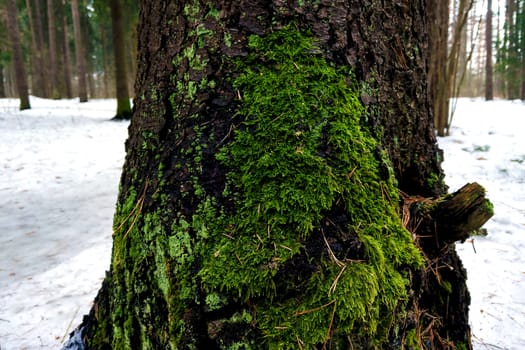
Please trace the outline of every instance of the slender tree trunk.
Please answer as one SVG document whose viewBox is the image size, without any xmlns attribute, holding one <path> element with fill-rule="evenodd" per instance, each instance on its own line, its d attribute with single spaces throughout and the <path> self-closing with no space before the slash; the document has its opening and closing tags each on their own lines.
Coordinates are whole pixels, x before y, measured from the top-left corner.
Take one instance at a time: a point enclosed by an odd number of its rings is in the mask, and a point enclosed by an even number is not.
<svg viewBox="0 0 525 350">
<path fill-rule="evenodd" d="M 6 92 L 6 81 L 5 72 L 4 74 L 5 67 L 3 59 L 0 59 L 0 98 L 4 98 L 7 97 Z M 5 54 L 5 50 L 4 45 L 6 44 L 5 42 L 2 44 L 0 44 L 0 57 L 4 58 L 6 53 Z M 0 29 L 5 30 L 4 23 L 4 17 L 0 12 Z"/>
<path fill-rule="evenodd" d="M 111 17 L 112 25 L 112 32 L 114 57 L 116 84 L 117 110 L 114 119 L 131 119 L 131 111 L 130 98 L 128 89 L 126 53 L 125 48 L 125 38 L 123 30 L 122 15 L 122 7 L 119 0 L 110 0 Z"/>
<path fill-rule="evenodd" d="M 36 68 L 41 76 L 42 78 L 42 97 L 49 98 L 50 96 L 50 90 L 51 86 L 50 81 L 49 67 L 49 63 L 47 59 L 48 55 L 48 48 L 45 41 L 44 36 L 44 24 L 42 19 L 42 15 L 41 0 L 34 0 L 35 20 L 35 24 L 37 43 L 38 50 L 40 57 L 41 66 Z"/>
<path fill-rule="evenodd" d="M 515 19 L 515 0 L 507 0 L 506 16 L 507 38 L 507 46 L 506 69 L 506 93 L 508 99 L 513 99 L 517 98 L 516 89 L 516 71 L 517 51 L 516 53 L 517 46 L 515 26 L 514 17 Z"/>
<path fill-rule="evenodd" d="M 105 98 L 110 98 L 116 96 L 110 93 L 109 84 L 109 77 L 111 69 L 111 65 L 109 61 L 109 55 L 106 50 L 107 44 L 106 39 L 108 35 L 104 26 L 101 26 L 100 31 L 101 41 L 102 51 L 101 49 L 102 55 L 102 59 L 103 69 L 104 73 L 102 78 L 103 80 L 103 89 Z"/>
<path fill-rule="evenodd" d="M 140 3 L 138 70 L 133 115 L 115 217 L 111 266 L 91 312 L 79 330 L 90 349 L 210 349 L 231 348 L 334 349 L 471 348 L 465 271 L 455 251 L 454 237 L 464 238 L 465 232 L 444 237 L 448 215 L 457 208 L 453 200 L 442 209 L 425 211 L 424 231 L 418 231 L 418 203 L 422 198 L 443 196 L 446 192 L 433 128 L 427 78 L 429 51 L 426 1 L 305 1 L 301 3 L 282 1 L 150 1 Z M 483 190 L 474 185 L 478 205 L 485 205 Z"/>
<path fill-rule="evenodd" d="M 65 0 L 62 0 L 63 22 L 63 40 L 62 45 L 63 51 L 63 78 L 65 86 L 66 95 L 65 96 L 69 99 L 73 98 L 72 80 L 71 69 L 72 66 L 71 55 L 69 44 L 69 34 L 67 17 L 66 12 L 66 4 Z"/>
<path fill-rule="evenodd" d="M 71 0 L 71 6 L 72 12 L 75 43 L 76 64 L 77 68 L 78 87 L 78 91 L 79 97 L 80 102 L 88 102 L 87 88 L 86 75 L 85 53 L 80 22 L 79 10 L 78 5 L 78 0 Z"/>
<path fill-rule="evenodd" d="M 8 96 L 6 94 L 5 83 L 4 70 L 4 66 L 1 62 L 0 65 L 0 98 L 4 98 Z M 1 55 L 1 50 L 0 53 Z"/>
<path fill-rule="evenodd" d="M 30 109 L 30 105 L 28 93 L 28 87 L 27 80 L 22 53 L 18 23 L 18 13 L 15 0 L 7 0 L 7 23 L 12 49 L 15 80 L 16 87 L 20 101 L 20 110 Z"/>
<path fill-rule="evenodd" d="M 486 25 L 486 53 L 485 86 L 485 99 L 488 101 L 493 100 L 494 96 L 493 89 L 493 75 L 492 52 L 492 0 L 488 0 L 487 6 Z"/>
<path fill-rule="evenodd" d="M 39 68 L 44 66 L 42 59 L 42 54 L 39 49 L 37 42 L 37 34 L 33 18 L 33 12 L 30 0 L 26 0 L 26 10 L 27 8 L 29 26 L 31 34 L 31 68 L 29 72 L 29 76 L 31 77 L 31 83 L 33 94 L 37 96 L 44 96 L 44 78 L 43 71 Z"/>
<path fill-rule="evenodd" d="M 48 25 L 49 45 L 49 73 L 51 85 L 50 88 L 50 97 L 54 99 L 60 99 L 59 83 L 57 61 L 56 29 L 55 14 L 55 8 L 53 0 L 47 0 Z"/>
</svg>

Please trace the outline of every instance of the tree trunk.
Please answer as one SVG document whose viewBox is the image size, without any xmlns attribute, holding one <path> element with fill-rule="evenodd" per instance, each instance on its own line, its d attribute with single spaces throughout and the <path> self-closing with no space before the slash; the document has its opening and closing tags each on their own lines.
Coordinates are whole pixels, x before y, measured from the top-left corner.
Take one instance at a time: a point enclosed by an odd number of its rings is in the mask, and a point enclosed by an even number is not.
<svg viewBox="0 0 525 350">
<path fill-rule="evenodd" d="M 62 0 L 63 22 L 63 40 L 62 44 L 63 52 L 63 62 L 64 60 L 63 69 L 63 76 L 66 94 L 66 98 L 71 99 L 73 96 L 71 69 L 72 64 L 71 61 L 71 54 L 69 46 L 69 35 L 66 6 L 67 6 L 65 0 Z"/>
<path fill-rule="evenodd" d="M 448 128 L 450 87 L 448 69 L 448 49 L 449 15 L 449 6 L 447 1 L 439 0 L 430 0 L 427 4 L 430 23 L 430 47 L 429 86 L 430 94 L 433 105 L 434 126 L 439 136 L 446 136 Z"/>
<path fill-rule="evenodd" d="M 7 97 L 6 92 L 6 81 L 4 71 L 5 67 L 6 53 L 3 46 L 4 44 L 0 44 L 0 98 L 4 98 Z M 3 17 L 0 13 L 0 30 L 4 30 L 6 31 L 3 24 Z"/>
<path fill-rule="evenodd" d="M 35 19 L 35 26 L 37 42 L 37 46 L 40 57 L 41 67 L 34 67 L 40 75 L 42 80 L 42 97 L 46 98 L 50 98 L 50 90 L 51 86 L 49 78 L 49 63 L 47 59 L 47 52 L 48 48 L 44 39 L 44 26 L 42 18 L 41 0 L 34 1 Z"/>
<path fill-rule="evenodd" d="M 16 87 L 20 101 L 20 110 L 30 109 L 30 105 L 28 93 L 28 87 L 26 73 L 22 53 L 18 23 L 18 13 L 15 0 L 7 0 L 7 24 L 11 43 L 13 58 L 13 62 L 15 74 L 15 81 Z"/>
<path fill-rule="evenodd" d="M 5 84 L 4 79 L 5 81 L 4 74 L 4 66 L 1 62 L 0 65 L 0 98 L 4 98 L 7 97 L 6 93 Z M 0 53 L 1 55 L 1 50 Z"/>
<path fill-rule="evenodd" d="M 50 88 L 50 97 L 54 99 L 60 99 L 59 85 L 57 61 L 56 29 L 55 16 L 55 9 L 53 0 L 47 0 L 48 25 L 49 45 L 49 73 L 51 85 Z"/>
<path fill-rule="evenodd" d="M 488 0 L 487 8 L 486 23 L 486 54 L 485 87 L 485 99 L 488 101 L 493 100 L 494 96 L 493 89 L 493 75 L 492 52 L 492 47 L 493 43 L 492 36 L 492 0 Z"/>
<path fill-rule="evenodd" d="M 73 21 L 73 25 L 75 42 L 75 48 L 76 60 L 78 83 L 78 90 L 79 98 L 80 102 L 87 102 L 88 99 L 87 94 L 87 86 L 86 77 L 85 58 L 84 45 L 82 37 L 78 4 L 78 0 L 72 0 L 71 5 Z"/>
<path fill-rule="evenodd" d="M 230 348 L 329 349 L 471 348 L 468 315 L 469 295 L 465 284 L 466 274 L 450 239 L 425 240 L 419 251 L 420 233 L 400 207 L 400 190 L 407 204 L 417 197 L 442 197 L 446 192 L 433 127 L 426 72 L 429 55 L 426 1 L 306 1 L 299 3 L 280 1 L 165 1 L 141 2 L 139 29 L 139 51 L 136 96 L 114 225 L 112 263 L 89 315 L 79 330 L 89 349 L 211 349 Z"/>
<path fill-rule="evenodd" d="M 127 71 L 126 67 L 127 63 L 126 61 L 125 40 L 123 29 L 122 16 L 122 7 L 119 0 L 110 0 L 113 45 L 115 70 L 116 84 L 117 110 L 116 114 L 113 119 L 121 120 L 131 118 L 131 112 L 130 99 L 128 89 Z"/>
</svg>

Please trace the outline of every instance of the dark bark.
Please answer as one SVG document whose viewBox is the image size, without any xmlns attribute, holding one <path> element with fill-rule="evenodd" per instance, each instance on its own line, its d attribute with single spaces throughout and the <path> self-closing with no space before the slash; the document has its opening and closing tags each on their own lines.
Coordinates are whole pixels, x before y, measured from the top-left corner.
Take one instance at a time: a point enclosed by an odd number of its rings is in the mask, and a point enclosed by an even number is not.
<svg viewBox="0 0 525 350">
<path fill-rule="evenodd" d="M 18 13 L 15 0 L 9 0 L 7 3 L 7 23 L 12 49 L 16 88 L 20 99 L 20 110 L 30 109 L 30 104 L 29 100 L 27 79 L 22 52 L 18 22 Z"/>
<path fill-rule="evenodd" d="M 67 5 L 65 1 L 66 0 L 62 0 L 62 4 L 63 38 L 62 44 L 63 60 L 63 78 L 65 89 L 65 94 L 66 98 L 70 99 L 73 97 L 72 82 L 71 71 L 70 67 L 72 66 L 71 59 L 71 54 L 69 46 L 69 34 L 67 16 L 66 14 L 67 10 Z"/>
<path fill-rule="evenodd" d="M 471 347 L 468 320 L 469 294 L 465 284 L 466 274 L 451 242 L 424 241 L 422 266 L 410 259 L 420 256 L 405 228 L 386 245 L 380 240 L 389 240 L 392 223 L 380 227 L 377 246 L 364 231 L 386 217 L 398 222 L 397 189 L 410 196 L 441 197 L 446 192 L 433 128 L 427 78 L 429 51 L 426 1 L 311 1 L 299 2 L 271 1 L 142 2 L 140 10 L 138 67 L 132 120 L 115 219 L 112 265 L 82 330 L 88 348 L 181 348 L 214 349 L 232 347 L 264 348 L 279 343 L 282 348 L 438 348 Z M 244 162 L 243 146 L 247 155 L 250 141 L 233 153 L 242 135 L 259 135 L 261 123 L 249 124 L 258 112 L 246 113 L 244 101 L 251 101 L 250 89 L 240 83 L 243 73 L 254 71 L 264 78 L 284 67 L 296 69 L 297 79 L 285 86 L 267 89 L 269 98 L 294 84 L 289 96 L 317 97 L 302 115 L 283 110 L 260 112 L 271 121 L 269 128 L 285 117 L 295 118 L 290 138 L 282 138 L 278 129 L 253 162 Z M 359 100 L 368 109 L 355 124 L 343 124 L 377 139 L 377 146 L 363 153 L 360 147 L 369 143 L 352 134 L 343 139 L 350 144 L 343 152 L 357 152 L 362 158 L 349 167 L 337 156 L 341 144 L 333 142 L 333 114 L 321 114 L 323 121 L 317 123 L 317 110 L 343 105 L 355 111 L 341 91 L 325 97 L 335 84 L 327 84 L 312 94 L 309 86 L 333 73 L 330 66 L 352 68 L 354 79 L 345 75 L 345 83 L 361 87 Z M 300 142 L 305 134 L 319 141 L 312 152 L 332 170 L 316 174 L 310 165 L 304 173 L 292 163 L 252 187 L 242 187 L 267 163 L 280 156 L 274 146 L 294 145 L 283 157 L 305 157 L 308 141 Z M 311 32 L 316 44 L 295 52 L 286 45 L 293 62 L 277 61 L 278 50 L 258 48 L 254 36 L 266 37 L 291 29 Z M 293 200 L 282 186 L 276 203 L 262 196 L 251 203 L 245 198 L 271 185 L 277 186 L 297 178 L 300 197 L 296 204 L 300 207 L 279 218 L 282 207 Z M 326 203 L 323 186 L 310 193 L 307 188 L 331 174 L 337 179 L 342 168 L 341 192 Z M 313 206 L 322 208 L 311 226 L 306 227 L 296 252 L 293 237 L 304 230 L 295 216 L 308 215 Z M 304 71 L 311 72 L 304 62 L 320 62 L 324 62 L 323 74 L 312 76 L 304 91 L 299 86 Z M 372 276 L 384 275 L 379 284 L 380 295 L 363 308 L 359 307 L 374 287 L 366 282 Z M 374 266 L 376 258 L 389 268 L 388 273 L 358 274 Z M 234 173 L 236 156 L 250 168 L 245 178 Z M 245 209 L 253 220 L 243 226 L 235 220 Z M 403 288 L 404 300 L 391 299 L 391 289 Z M 270 257 L 249 271 L 250 263 L 268 253 Z M 379 206 L 366 207 L 366 192 L 376 193 L 371 201 Z M 355 182 L 363 192 L 350 193 L 347 187 Z M 217 267 L 229 266 L 219 274 L 205 274 Z M 416 242 L 428 232 L 412 231 Z M 364 172 L 369 164 L 376 164 L 369 178 Z M 390 283 L 402 275 L 401 288 Z M 387 249 L 398 244 L 402 247 L 395 254 Z M 346 323 L 362 310 L 362 319 Z M 391 193 L 393 172 L 398 187 Z M 267 108 L 287 102 L 275 99 Z M 296 45 L 301 49 L 302 39 L 295 35 Z M 251 278 L 239 282 L 237 273 Z M 311 290 L 319 283 L 319 296 Z M 393 212 L 381 203 L 392 203 Z M 284 45 L 285 36 L 274 45 Z M 287 233 L 279 240 L 280 229 Z M 313 195 L 312 205 L 306 199 Z"/>
<path fill-rule="evenodd" d="M 6 96 L 5 83 L 4 72 L 4 68 L 3 64 L 0 63 L 0 98 L 5 98 Z M 1 50 L 0 53 L 1 55 Z"/>
<path fill-rule="evenodd" d="M 449 5 L 447 1 L 437 0 L 431 0 L 427 2 L 429 20 L 431 24 L 430 29 L 430 45 L 429 82 L 429 90 L 431 99 L 433 103 L 434 126 L 439 136 L 445 136 L 448 130 L 449 108 L 450 86 L 448 78 L 448 44 L 449 22 Z"/>
<path fill-rule="evenodd" d="M 125 49 L 125 38 L 123 29 L 122 14 L 122 8 L 120 0 L 110 0 L 113 45 L 115 70 L 117 106 L 117 111 L 114 120 L 131 119 L 131 110 L 128 86 L 126 54 Z"/>
<path fill-rule="evenodd" d="M 72 14 L 73 20 L 73 26 L 74 30 L 76 63 L 77 68 L 78 88 L 78 93 L 80 102 L 87 102 L 88 98 L 87 92 L 86 71 L 86 67 L 84 45 L 81 28 L 78 4 L 78 0 L 72 0 L 71 5 Z"/>
<path fill-rule="evenodd" d="M 6 56 L 3 45 L 0 45 L 0 94 L 0 98 L 4 98 L 7 97 L 6 92 L 6 81 L 4 71 L 5 67 L 4 60 Z M 3 16 L 0 16 L 0 29 L 4 29 L 3 22 Z"/>
</svg>

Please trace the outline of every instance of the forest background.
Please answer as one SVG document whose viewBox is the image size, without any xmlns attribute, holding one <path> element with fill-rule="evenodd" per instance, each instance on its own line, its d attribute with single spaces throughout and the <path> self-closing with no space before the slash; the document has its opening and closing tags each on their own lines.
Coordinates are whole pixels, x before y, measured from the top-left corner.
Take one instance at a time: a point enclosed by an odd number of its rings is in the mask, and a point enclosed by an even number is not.
<svg viewBox="0 0 525 350">
<path fill-rule="evenodd" d="M 21 109 L 30 108 L 26 95 L 55 99 L 79 97 L 81 102 L 91 98 L 118 98 L 119 102 L 116 117 L 127 118 L 131 115 L 128 100 L 133 97 L 133 86 L 136 68 L 138 7 L 138 0 L 0 0 L 0 97 L 21 97 Z M 450 105 L 450 98 L 465 96 L 484 96 L 488 100 L 496 98 L 525 100 L 525 0 L 429 0 L 434 10 L 429 12 L 432 52 L 429 81 L 434 101 L 435 128 L 440 136 L 446 136 L 453 118 L 454 104 Z"/>
<path fill-rule="evenodd" d="M 137 2 L 120 0 L 102 1 L 63 0 L 31 1 L 0 1 L 3 28 L 0 32 L 2 37 L 1 58 L 1 93 L 5 96 L 20 96 L 20 109 L 30 109 L 28 94 L 49 99 L 57 99 L 78 97 L 82 103 L 92 98 L 118 97 L 116 117 L 122 112 L 120 101 L 126 101 L 129 112 L 129 94 L 120 95 L 124 90 L 132 92 L 135 73 L 137 9 Z M 431 32 L 432 55 L 430 64 L 429 89 L 435 104 L 434 110 L 436 131 L 441 136 L 448 135 L 454 112 L 454 96 L 484 96 L 488 100 L 496 98 L 525 100 L 525 18 L 525 1 L 475 1 L 461 0 L 445 2 L 429 0 L 430 8 L 435 11 L 428 13 Z"/>
</svg>

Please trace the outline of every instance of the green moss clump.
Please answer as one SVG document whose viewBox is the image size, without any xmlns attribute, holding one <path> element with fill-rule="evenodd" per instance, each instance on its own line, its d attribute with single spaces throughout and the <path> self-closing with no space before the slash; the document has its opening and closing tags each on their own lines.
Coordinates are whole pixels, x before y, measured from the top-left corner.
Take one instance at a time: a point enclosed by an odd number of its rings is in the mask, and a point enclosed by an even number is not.
<svg viewBox="0 0 525 350">
<path fill-rule="evenodd" d="M 422 264 L 422 258 L 398 216 L 398 196 L 396 184 L 392 175 L 386 180 L 380 176 L 380 165 L 385 159 L 377 159 L 378 144 L 360 124 L 361 118 L 366 112 L 359 100 L 359 91 L 350 71 L 344 68 L 337 68 L 325 60 L 311 37 L 289 26 L 264 37 L 251 36 L 249 44 L 251 54 L 238 64 L 243 73 L 234 82 L 242 97 L 239 115 L 245 120 L 237 128 L 233 142 L 222 148 L 217 157 L 229 170 L 227 188 L 234 193 L 235 211 L 227 215 L 214 203 L 195 215 L 193 226 L 201 240 L 197 249 L 201 254 L 202 268 L 199 274 L 204 288 L 211 293 L 217 292 L 241 302 L 251 299 L 258 300 L 257 325 L 270 348 L 280 349 L 296 348 L 299 341 L 306 348 L 329 341 L 344 340 L 350 334 L 365 338 L 373 345 L 379 345 L 386 337 L 397 307 L 406 300 L 406 281 L 399 271 L 404 266 Z M 274 277 L 285 264 L 300 253 L 306 239 L 312 235 L 323 235 L 321 221 L 334 206 L 343 207 L 349 220 L 345 234 L 357 236 L 364 246 L 366 259 L 362 261 L 341 261 L 328 253 L 318 262 L 319 268 L 309 278 L 300 297 L 279 298 Z"/>
</svg>

